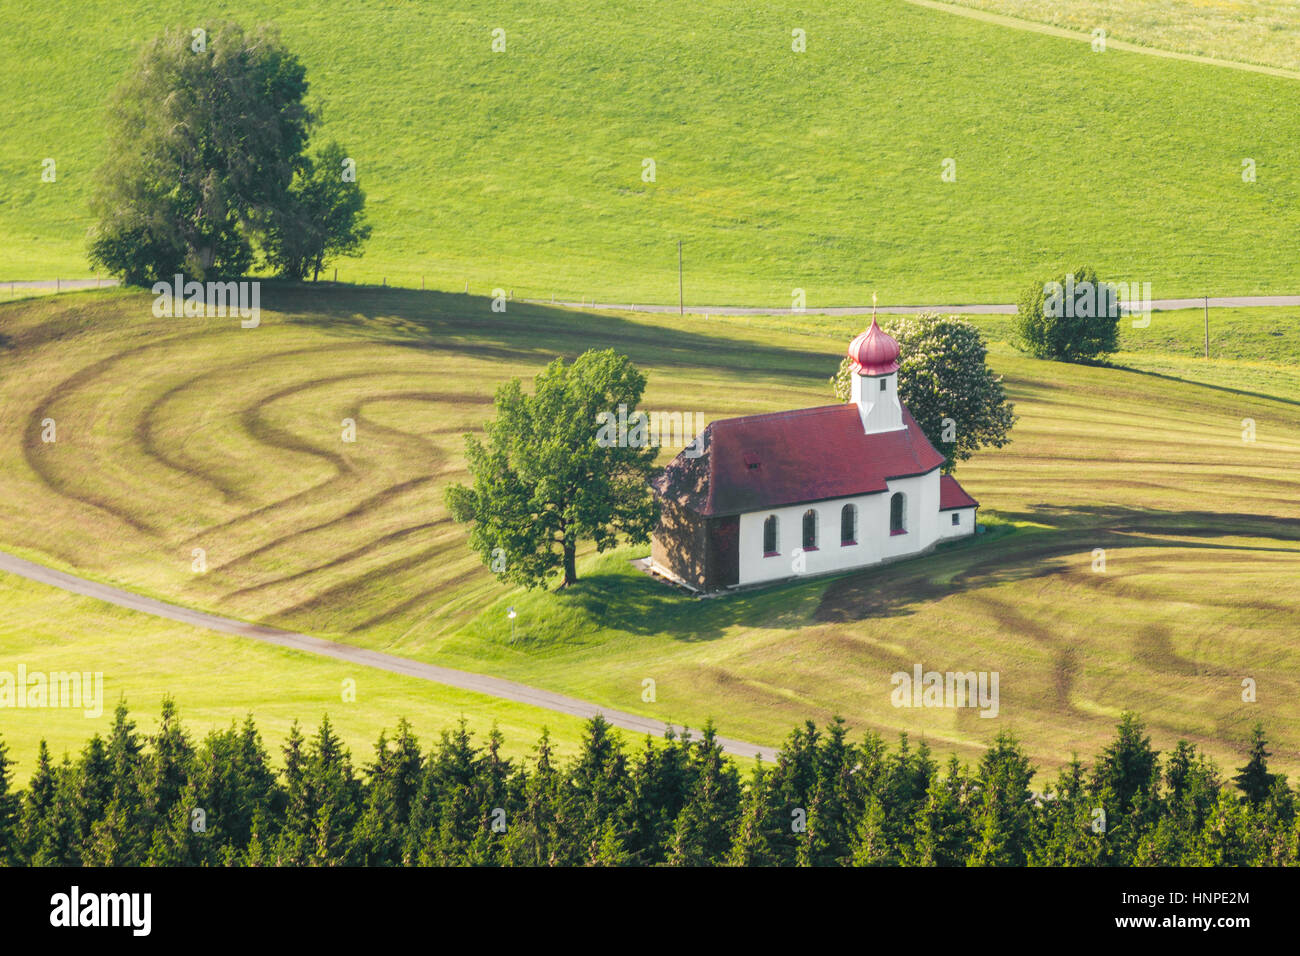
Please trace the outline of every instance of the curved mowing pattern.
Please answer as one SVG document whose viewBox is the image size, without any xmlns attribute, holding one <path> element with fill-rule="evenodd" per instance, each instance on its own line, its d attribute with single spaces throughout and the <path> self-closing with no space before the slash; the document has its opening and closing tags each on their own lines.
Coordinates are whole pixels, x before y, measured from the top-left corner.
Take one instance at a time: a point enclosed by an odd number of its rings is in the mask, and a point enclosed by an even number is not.
<svg viewBox="0 0 1300 956">
<path fill-rule="evenodd" d="M 197 325 L 179 333 L 117 300 L 118 309 L 96 361 L 82 364 L 28 404 L 22 446 L 25 462 L 39 483 L 38 500 L 54 498 L 83 533 L 64 540 L 56 555 L 72 564 L 116 575 L 140 561 L 153 567 L 151 585 L 180 593 L 187 600 L 261 618 L 288 617 L 320 625 L 314 608 L 328 611 L 327 631 L 349 631 L 400 603 L 411 619 L 436 611 L 439 589 L 426 583 L 446 567 L 471 578 L 475 562 L 442 510 L 441 489 L 449 469 L 458 468 L 463 432 L 489 408 L 493 375 L 483 372 L 444 391 L 429 387 L 449 383 L 425 350 L 386 347 L 365 341 L 304 341 L 303 334 L 283 324 L 265 333 Z M 29 357 L 58 367 L 69 352 L 57 338 Z M 205 550 L 206 573 L 192 573 L 194 548 Z M 41 441 L 44 420 L 55 419 L 57 441 Z M 343 441 L 345 418 L 355 423 L 356 442 Z M 411 581 L 420 581 L 423 600 L 411 601 Z M 140 345 L 140 323 L 157 323 Z"/>
<path fill-rule="evenodd" d="M 446 484 L 464 478 L 462 436 L 490 418 L 493 389 L 512 375 L 528 380 L 555 356 L 614 346 L 648 373 L 647 408 L 717 417 L 823 404 L 848 335 L 838 318 L 759 319 L 586 315 L 512 302 L 502 315 L 477 298 L 387 290 L 305 290 L 266 286 L 261 329 L 151 317 L 148 295 L 117 291 L 0 306 L 0 549 L 169 602 L 455 669 L 485 673 L 625 712 L 697 727 L 713 716 L 726 736 L 772 746 L 801 721 L 843 714 L 857 730 L 906 731 L 972 759 L 998 729 L 1014 728 L 1045 767 L 1104 746 L 1122 709 L 1140 709 L 1162 750 L 1182 736 L 1202 743 L 1227 767 L 1255 719 L 1267 721 L 1277 768 L 1300 769 L 1300 593 L 1300 395 L 1270 398 L 1120 369 L 1064 366 L 1025 359 L 994 342 L 990 361 L 1005 378 L 1019 418 L 1011 445 L 964 462 L 959 473 L 993 532 L 915 562 L 711 601 L 690 601 L 630 569 L 636 548 L 581 559 L 579 585 L 563 593 L 511 591 L 484 568 L 442 506 Z M 969 709 L 907 710 L 890 704 L 890 675 L 919 665 L 941 671 L 998 671 L 1003 699 L 997 721 Z M 40 422 L 56 418 L 58 442 L 42 443 Z M 206 550 L 207 573 L 192 572 L 193 548 Z M 1242 701 L 1242 679 L 1257 681 L 1257 702 Z M 343 419 L 356 422 L 356 443 L 342 441 Z M 647 678 L 658 688 L 655 702 L 641 698 Z M 1254 442 L 1242 441 L 1245 419 L 1254 422 Z M 518 607 L 515 632 L 503 612 Z"/>
</svg>

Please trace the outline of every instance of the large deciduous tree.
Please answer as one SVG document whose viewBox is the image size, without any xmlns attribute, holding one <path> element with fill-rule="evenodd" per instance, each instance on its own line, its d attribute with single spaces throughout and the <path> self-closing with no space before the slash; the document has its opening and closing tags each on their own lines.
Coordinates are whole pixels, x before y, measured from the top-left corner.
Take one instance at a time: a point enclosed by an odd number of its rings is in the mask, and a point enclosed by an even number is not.
<svg viewBox="0 0 1300 956">
<path fill-rule="evenodd" d="M 1009 433 L 1016 419 L 1013 405 L 1006 397 L 1001 378 L 986 365 L 986 348 L 977 326 L 958 317 L 925 313 L 893 323 L 886 329 L 899 343 L 898 395 L 930 442 L 947 456 L 943 471 L 949 473 L 981 447 L 1002 447 L 1010 442 Z M 831 381 L 837 398 L 848 402 L 851 392 L 851 362 L 846 356 Z"/>
<path fill-rule="evenodd" d="M 244 275 L 261 253 L 264 263 L 290 279 L 318 273 L 327 257 L 358 254 L 370 231 L 363 218 L 364 197 L 342 147 L 330 142 L 313 159 L 305 153 L 318 116 L 304 101 L 309 87 L 303 65 L 283 44 L 272 26 L 261 26 L 247 33 L 237 24 L 227 23 L 199 29 L 174 28 L 145 46 L 133 72 L 111 97 L 108 154 L 97 174 L 92 209 L 96 219 L 88 247 L 92 262 L 132 284 L 142 285 L 180 273 L 199 280 Z"/>
<path fill-rule="evenodd" d="M 552 571 L 563 569 L 563 587 L 577 582 L 575 556 L 580 539 L 592 539 L 600 552 L 616 545 L 620 537 L 635 544 L 647 541 L 658 515 L 648 487 L 658 449 L 638 441 L 602 442 L 598 423 L 624 405 L 631 418 L 645 388 L 645 377 L 626 357 L 611 350 L 590 350 L 567 366 L 558 358 L 536 377 L 533 396 L 526 395 L 517 378 L 500 387 L 495 396 L 496 419 L 486 426 L 487 442 L 466 434 L 467 458 L 473 486 L 454 485 L 447 490 L 447 503 L 455 520 L 474 523 L 469 542 L 487 563 L 507 579 L 530 588 L 542 586 Z"/>
<path fill-rule="evenodd" d="M 1076 362 L 1097 360 L 1118 349 L 1118 325 L 1122 309 L 1115 285 L 1099 280 L 1094 268 L 1084 267 L 1060 276 L 1048 283 L 1032 286 L 1020 297 L 1016 321 L 1017 347 L 1037 358 Z"/>
<path fill-rule="evenodd" d="M 303 279 L 309 273 L 316 279 L 327 258 L 343 255 L 359 255 L 372 230 L 364 218 L 365 195 L 355 180 L 355 168 L 343 147 L 332 141 L 321 149 L 317 156 L 305 158 L 301 172 L 291 186 L 288 203 L 270 215 L 266 230 L 265 243 L 268 263 L 286 278 Z"/>
<path fill-rule="evenodd" d="M 93 207 L 98 221 L 89 246 L 92 261 L 138 285 L 182 272 L 198 278 L 242 275 L 253 262 L 252 234 L 274 211 L 288 205 L 290 185 L 299 169 L 315 114 L 302 102 L 308 88 L 304 66 L 281 43 L 273 27 L 262 26 L 246 34 L 237 24 L 227 23 L 196 31 L 176 27 L 146 45 L 130 77 L 117 90 L 111 103 L 112 124 L 106 160 L 99 172 Z"/>
</svg>

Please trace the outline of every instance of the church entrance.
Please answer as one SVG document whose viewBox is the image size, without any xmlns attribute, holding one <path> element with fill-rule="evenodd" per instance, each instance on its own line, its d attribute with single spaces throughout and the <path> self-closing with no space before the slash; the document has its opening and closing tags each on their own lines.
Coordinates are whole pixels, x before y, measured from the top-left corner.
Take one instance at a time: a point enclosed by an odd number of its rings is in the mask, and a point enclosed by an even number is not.
<svg viewBox="0 0 1300 956">
<path fill-rule="evenodd" d="M 739 577 L 739 516 L 711 519 L 709 535 L 709 560 L 708 575 L 710 588 L 720 588 L 737 584 Z"/>
</svg>

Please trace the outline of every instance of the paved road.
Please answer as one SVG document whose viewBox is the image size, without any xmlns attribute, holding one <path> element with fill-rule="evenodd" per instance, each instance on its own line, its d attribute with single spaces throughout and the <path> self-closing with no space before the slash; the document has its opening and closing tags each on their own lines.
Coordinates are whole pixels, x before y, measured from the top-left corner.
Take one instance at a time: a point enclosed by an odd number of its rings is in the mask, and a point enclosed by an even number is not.
<svg viewBox="0 0 1300 956">
<path fill-rule="evenodd" d="M 928 311 L 949 314 L 1016 314 L 1016 304 L 956 304 L 952 305 L 899 305 L 827 307 L 807 307 L 804 313 L 819 315 L 868 315 L 875 311 L 887 314 L 910 314 Z M 1209 307 L 1235 307 L 1300 306 L 1300 295 L 1265 295 L 1209 297 Z M 678 313 L 678 305 L 662 305 L 599 303 L 530 299 L 525 301 L 537 304 L 562 306 L 567 308 L 660 313 Z M 791 308 L 759 308 L 691 305 L 686 308 L 687 314 L 701 314 L 739 316 L 750 315 L 798 315 Z M 1191 298 L 1153 299 L 1150 304 L 1153 311 L 1196 308 L 1204 307 L 1205 297 Z"/>
<path fill-rule="evenodd" d="M 1016 314 L 1016 304 L 933 304 L 929 305 L 907 305 L 808 307 L 804 313 L 819 315 L 864 315 L 876 311 L 887 314 L 911 314 L 928 311 L 950 314 Z M 676 313 L 679 307 L 673 305 L 622 303 L 600 303 L 535 299 L 521 299 L 534 304 L 562 306 L 567 308 L 660 313 Z M 0 281 L 0 292 L 11 286 L 15 289 L 54 289 L 69 290 L 114 286 L 118 284 L 118 279 L 83 279 Z M 1209 307 L 1237 307 L 1300 306 L 1300 295 L 1209 296 Z M 702 314 L 735 316 L 752 315 L 797 315 L 790 308 L 758 308 L 738 306 L 691 305 L 687 309 L 688 314 Z M 1152 300 L 1151 306 L 1154 311 L 1200 308 L 1205 304 L 1205 297 Z"/>
<path fill-rule="evenodd" d="M 0 290 L 16 289 L 47 289 L 72 290 L 115 286 L 119 284 L 119 280 L 113 278 L 91 279 L 61 279 L 43 280 L 0 280 Z"/>
<path fill-rule="evenodd" d="M 603 715 L 608 722 L 623 729 L 660 737 L 667 722 L 603 707 L 588 702 L 503 679 L 443 667 L 284 630 L 252 624 L 174 605 L 52 569 L 0 551 L 0 569 L 38 582 L 137 611 L 191 625 L 421 679 L 582 718 Z M 761 755 L 766 762 L 775 761 L 778 750 L 721 737 L 717 738 L 724 751 L 739 757 L 750 758 Z M 672 725 L 678 734 L 684 732 L 682 726 Z"/>
</svg>

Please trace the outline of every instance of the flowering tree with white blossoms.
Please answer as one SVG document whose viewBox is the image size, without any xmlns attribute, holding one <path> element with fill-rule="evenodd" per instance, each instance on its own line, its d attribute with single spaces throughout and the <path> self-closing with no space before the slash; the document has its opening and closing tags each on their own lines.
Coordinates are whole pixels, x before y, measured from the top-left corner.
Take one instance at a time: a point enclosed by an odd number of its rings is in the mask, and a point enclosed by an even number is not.
<svg viewBox="0 0 1300 956">
<path fill-rule="evenodd" d="M 986 365 L 986 348 L 977 326 L 958 317 L 925 313 L 897 320 L 884 328 L 900 345 L 898 395 L 930 442 L 947 457 L 943 473 L 951 473 L 958 462 L 968 459 L 981 447 L 1002 447 L 1010 441 L 1009 432 L 1016 419 L 1002 385 L 1002 379 Z M 831 382 L 837 398 L 844 402 L 850 400 L 850 360 L 845 356 Z"/>
</svg>

